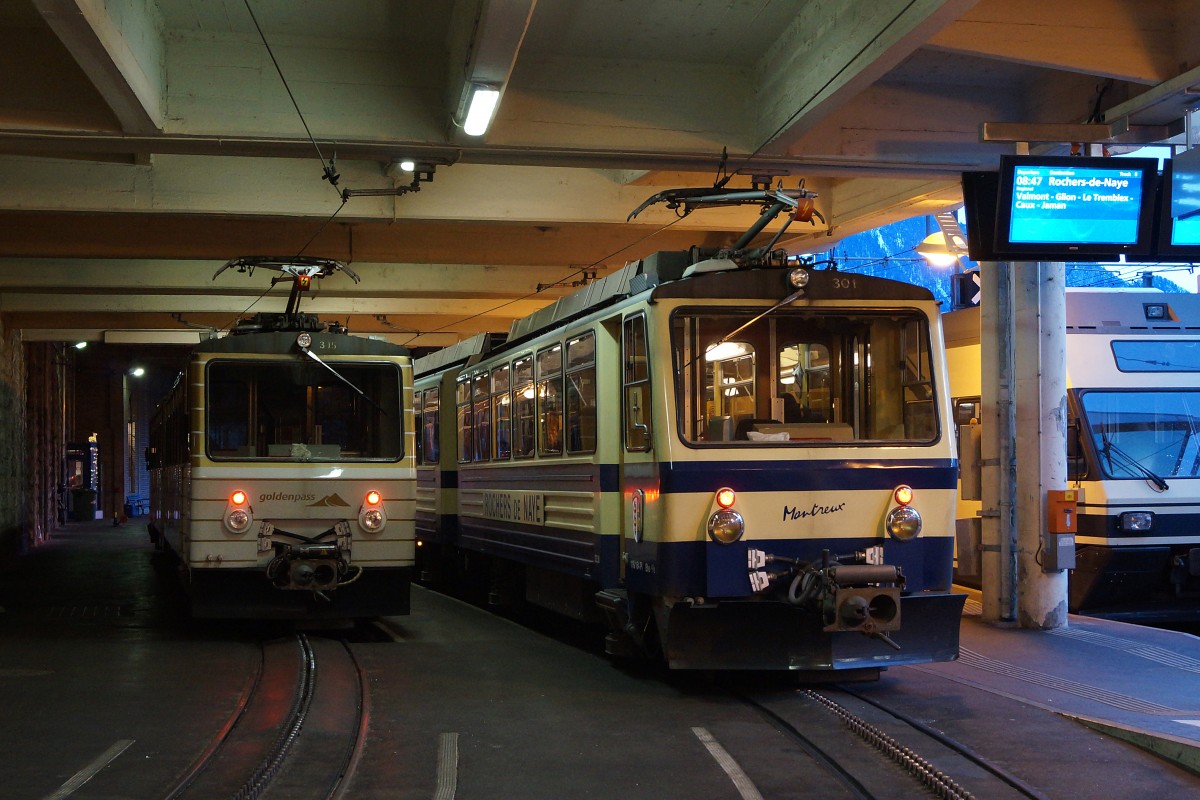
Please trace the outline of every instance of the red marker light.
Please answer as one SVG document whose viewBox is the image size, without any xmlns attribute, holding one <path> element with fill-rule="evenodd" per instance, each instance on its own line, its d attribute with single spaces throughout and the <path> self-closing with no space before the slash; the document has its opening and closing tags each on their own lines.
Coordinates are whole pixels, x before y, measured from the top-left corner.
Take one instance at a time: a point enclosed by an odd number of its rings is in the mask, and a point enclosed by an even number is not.
<svg viewBox="0 0 1200 800">
<path fill-rule="evenodd" d="M 231 503 L 234 505 L 242 505 L 246 503 L 247 497 L 246 492 L 239 490 L 235 490 L 230 497 Z"/>
<path fill-rule="evenodd" d="M 902 506 L 908 506 L 913 500 L 913 490 L 908 485 L 901 485 L 894 491 L 894 498 L 897 503 Z"/>
<path fill-rule="evenodd" d="M 736 502 L 736 494 L 733 489 L 726 487 L 718 490 L 716 494 L 716 503 L 723 509 L 728 509 Z"/>
<path fill-rule="evenodd" d="M 366 504 L 371 506 L 378 505 L 381 501 L 381 494 L 377 491 L 371 490 L 366 495 Z"/>
</svg>

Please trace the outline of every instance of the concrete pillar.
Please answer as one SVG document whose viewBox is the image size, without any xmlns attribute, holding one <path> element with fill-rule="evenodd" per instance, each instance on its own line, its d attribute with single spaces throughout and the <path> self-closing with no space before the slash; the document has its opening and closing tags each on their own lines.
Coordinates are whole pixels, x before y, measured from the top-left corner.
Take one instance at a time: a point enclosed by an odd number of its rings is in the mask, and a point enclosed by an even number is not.
<svg viewBox="0 0 1200 800">
<path fill-rule="evenodd" d="M 981 548 L 982 619 L 986 622 L 1014 622 L 1016 618 L 1017 587 L 1014 505 L 1012 497 L 1015 481 L 1015 460 L 1012 446 L 1014 425 L 1013 408 L 1011 325 L 1011 264 L 1005 262 L 981 264 L 981 306 L 980 310 L 982 459 L 981 489 L 982 493 Z"/>
<path fill-rule="evenodd" d="M 1061 262 L 1047 263 L 1019 262 L 1013 264 L 1014 334 L 1015 459 L 1020 468 L 1016 473 L 1016 519 L 1017 529 L 1018 619 L 1021 627 L 1045 629 L 1067 626 L 1067 572 L 1046 572 L 1042 569 L 1047 489 L 1066 487 L 1065 296 L 1065 267 Z"/>
</svg>

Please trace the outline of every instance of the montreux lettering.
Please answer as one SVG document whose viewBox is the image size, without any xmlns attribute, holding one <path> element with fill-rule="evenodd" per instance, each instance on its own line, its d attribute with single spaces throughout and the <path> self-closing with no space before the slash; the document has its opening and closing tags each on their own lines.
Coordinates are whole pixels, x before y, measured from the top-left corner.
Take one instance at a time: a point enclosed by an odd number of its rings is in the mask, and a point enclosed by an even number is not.
<svg viewBox="0 0 1200 800">
<path fill-rule="evenodd" d="M 483 517 L 503 521 L 537 524 L 544 524 L 543 494 L 535 493 L 508 492 L 483 492 Z"/>
<path fill-rule="evenodd" d="M 845 501 L 838 504 L 829 506 L 814 503 L 811 508 L 805 509 L 785 505 L 783 511 L 783 521 L 788 521 L 801 519 L 840 512 L 844 510 L 846 506 Z"/>
</svg>

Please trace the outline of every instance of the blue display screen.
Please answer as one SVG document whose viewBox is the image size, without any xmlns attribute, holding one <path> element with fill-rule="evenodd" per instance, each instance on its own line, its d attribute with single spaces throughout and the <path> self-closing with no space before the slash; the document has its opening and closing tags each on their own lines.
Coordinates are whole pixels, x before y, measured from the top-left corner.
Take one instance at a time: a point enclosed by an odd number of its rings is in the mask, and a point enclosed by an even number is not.
<svg viewBox="0 0 1200 800">
<path fill-rule="evenodd" d="M 1133 168 L 1031 164 L 1014 166 L 1009 242 L 1013 244 L 1037 244 L 1060 243 L 1130 245 L 1138 241 L 1140 215 L 1143 207 L 1143 170 Z"/>
<path fill-rule="evenodd" d="M 1172 164 L 1170 184 L 1170 213 L 1173 218 L 1170 233 L 1170 245 L 1200 245 L 1200 173 Z"/>
</svg>

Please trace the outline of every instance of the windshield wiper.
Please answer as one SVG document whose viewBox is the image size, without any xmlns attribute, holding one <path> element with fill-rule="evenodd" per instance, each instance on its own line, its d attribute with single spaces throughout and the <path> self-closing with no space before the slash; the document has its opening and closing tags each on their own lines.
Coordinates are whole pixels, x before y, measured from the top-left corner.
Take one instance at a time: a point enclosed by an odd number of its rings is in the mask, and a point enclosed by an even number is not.
<svg viewBox="0 0 1200 800">
<path fill-rule="evenodd" d="M 300 345 L 301 352 L 308 356 L 324 367 L 336 377 L 360 396 L 376 408 L 381 414 L 390 419 L 391 415 L 375 401 L 344 376 L 308 348 Z"/>
<path fill-rule="evenodd" d="M 1165 480 L 1146 467 L 1140 462 L 1112 442 L 1109 437 L 1106 429 L 1101 430 L 1103 445 L 1100 452 L 1108 459 L 1110 470 L 1114 463 L 1114 456 L 1118 466 L 1127 470 L 1141 474 L 1158 492 L 1167 491 L 1169 487 Z"/>
</svg>

